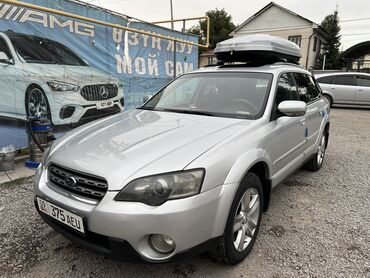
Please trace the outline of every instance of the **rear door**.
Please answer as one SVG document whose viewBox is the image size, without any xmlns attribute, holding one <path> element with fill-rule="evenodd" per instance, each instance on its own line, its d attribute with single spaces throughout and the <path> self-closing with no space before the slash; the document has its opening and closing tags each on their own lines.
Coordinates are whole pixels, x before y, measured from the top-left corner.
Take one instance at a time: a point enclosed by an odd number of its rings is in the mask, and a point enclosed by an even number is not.
<svg viewBox="0 0 370 278">
<path fill-rule="evenodd" d="M 356 104 L 365 105 L 370 105 L 370 77 L 365 75 L 357 75 L 356 78 L 357 85 L 356 89 L 356 93 L 355 98 Z"/>
<path fill-rule="evenodd" d="M 345 74 L 347 75 L 335 75 L 334 77 L 333 84 L 330 85 L 328 89 L 334 98 L 334 103 L 343 104 L 352 104 L 355 102 L 356 86 L 356 82 L 355 75 L 349 74 Z"/>
<path fill-rule="evenodd" d="M 315 146 L 319 136 L 323 117 L 325 101 L 322 98 L 321 93 L 314 80 L 310 75 L 303 73 L 299 73 L 297 72 L 292 75 L 294 75 L 298 90 L 299 94 L 300 100 L 306 102 L 307 106 L 307 111 L 305 117 L 305 136 L 307 140 L 306 149 L 307 150 L 310 148 Z"/>
</svg>

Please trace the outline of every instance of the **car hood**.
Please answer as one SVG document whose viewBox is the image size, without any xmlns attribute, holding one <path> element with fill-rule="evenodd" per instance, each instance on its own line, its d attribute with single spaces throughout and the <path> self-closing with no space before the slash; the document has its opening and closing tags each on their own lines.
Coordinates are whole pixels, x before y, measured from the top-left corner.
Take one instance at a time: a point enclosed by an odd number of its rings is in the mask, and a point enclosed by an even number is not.
<svg viewBox="0 0 370 278">
<path fill-rule="evenodd" d="M 36 76 L 36 77 L 46 81 L 64 81 L 69 83 L 73 83 L 80 84 L 81 82 L 88 83 L 109 83 L 116 82 L 117 79 L 107 74 L 100 70 L 90 66 L 72 66 L 64 65 L 25 63 L 22 68 L 31 76 Z"/>
<path fill-rule="evenodd" d="M 246 120 L 164 112 L 149 111 L 136 109 L 131 111 L 122 113 L 81 127 L 68 133 L 56 141 L 50 153 L 48 161 L 79 171 L 107 178 L 109 190 L 120 190 L 128 182 L 136 178 L 155 174 L 181 170 L 209 149 L 236 133 L 243 126 L 252 124 L 253 121 Z"/>
</svg>

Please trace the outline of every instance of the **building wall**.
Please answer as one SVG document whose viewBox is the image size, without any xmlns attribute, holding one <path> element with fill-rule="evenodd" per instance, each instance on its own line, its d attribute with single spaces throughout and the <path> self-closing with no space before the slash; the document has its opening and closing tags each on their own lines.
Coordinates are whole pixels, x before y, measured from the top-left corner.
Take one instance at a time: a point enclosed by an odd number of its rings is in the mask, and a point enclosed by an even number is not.
<svg viewBox="0 0 370 278">
<path fill-rule="evenodd" d="M 311 23 L 307 20 L 296 16 L 290 13 L 275 6 L 271 6 L 270 8 L 265 11 L 254 18 L 239 30 L 238 29 L 238 33 L 242 33 L 246 31 L 247 32 L 252 30 L 257 31 L 272 30 L 270 29 L 280 30 L 285 28 L 300 27 L 310 27 Z"/>
</svg>

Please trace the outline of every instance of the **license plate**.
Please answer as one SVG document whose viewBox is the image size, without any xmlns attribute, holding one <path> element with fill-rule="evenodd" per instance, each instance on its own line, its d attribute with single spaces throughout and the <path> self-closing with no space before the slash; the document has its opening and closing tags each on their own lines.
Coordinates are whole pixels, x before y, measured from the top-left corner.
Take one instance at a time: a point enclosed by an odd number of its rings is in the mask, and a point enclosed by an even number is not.
<svg viewBox="0 0 370 278">
<path fill-rule="evenodd" d="M 107 101 L 103 102 L 100 102 L 96 103 L 97 110 L 98 109 L 102 109 L 112 107 L 114 103 L 112 102 L 114 101 Z"/>
<path fill-rule="evenodd" d="M 79 216 L 62 208 L 42 199 L 38 197 L 36 197 L 37 199 L 38 207 L 40 211 L 48 215 L 62 223 L 82 233 L 85 233 L 83 223 L 83 219 Z"/>
</svg>

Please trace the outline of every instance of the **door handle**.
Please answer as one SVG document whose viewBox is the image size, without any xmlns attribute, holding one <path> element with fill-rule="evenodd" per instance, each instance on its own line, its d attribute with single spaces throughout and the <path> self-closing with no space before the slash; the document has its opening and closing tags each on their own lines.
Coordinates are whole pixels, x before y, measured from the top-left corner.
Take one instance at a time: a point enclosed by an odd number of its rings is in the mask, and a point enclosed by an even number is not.
<svg viewBox="0 0 370 278">
<path fill-rule="evenodd" d="M 332 88 L 329 89 L 334 90 L 336 89 L 332 87 Z"/>
<path fill-rule="evenodd" d="M 357 91 L 361 91 L 360 92 L 365 90 L 361 89 L 357 89 Z"/>
</svg>

